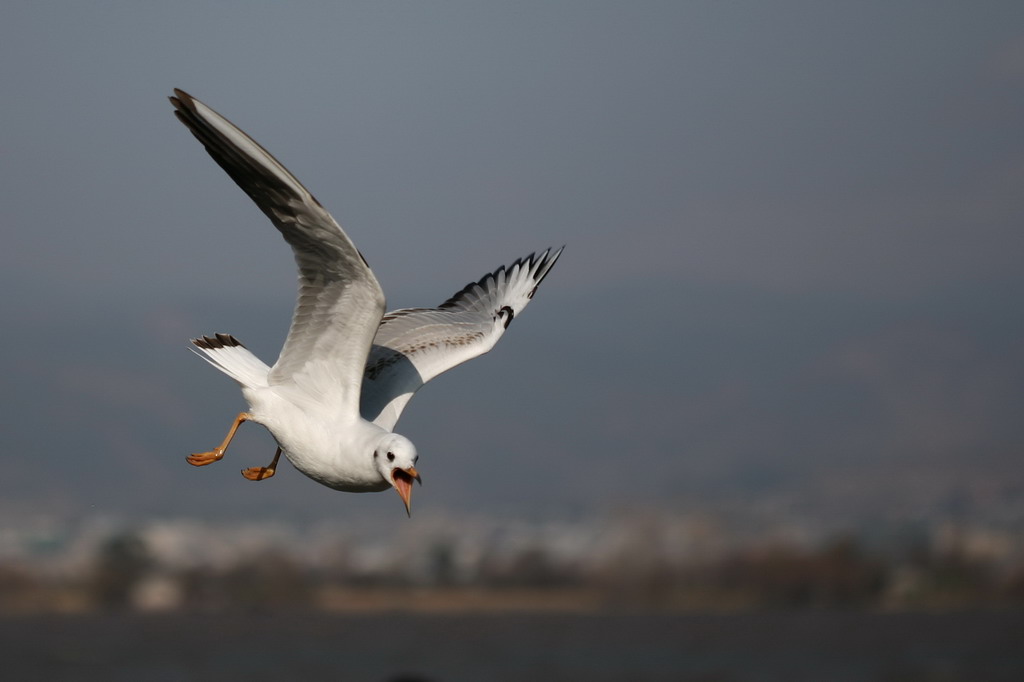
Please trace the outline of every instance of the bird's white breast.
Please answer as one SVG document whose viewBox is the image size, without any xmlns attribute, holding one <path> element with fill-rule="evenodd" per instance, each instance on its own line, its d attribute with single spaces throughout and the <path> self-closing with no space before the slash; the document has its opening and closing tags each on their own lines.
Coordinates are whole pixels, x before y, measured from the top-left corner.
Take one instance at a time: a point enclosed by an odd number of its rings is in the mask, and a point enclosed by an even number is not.
<svg viewBox="0 0 1024 682">
<path fill-rule="evenodd" d="M 315 406 L 290 400 L 287 392 L 271 388 L 243 391 L 251 409 L 252 420 L 263 425 L 268 429 L 293 465 L 307 476 L 328 487 L 347 492 L 373 492 L 387 489 L 391 484 L 382 477 L 373 462 L 374 447 L 385 431 L 357 416 L 326 414 Z"/>
</svg>

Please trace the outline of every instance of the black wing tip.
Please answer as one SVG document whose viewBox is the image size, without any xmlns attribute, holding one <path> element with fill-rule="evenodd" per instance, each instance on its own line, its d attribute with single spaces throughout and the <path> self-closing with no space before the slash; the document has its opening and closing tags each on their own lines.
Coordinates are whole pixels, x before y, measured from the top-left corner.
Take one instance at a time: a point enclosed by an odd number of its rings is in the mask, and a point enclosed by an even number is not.
<svg viewBox="0 0 1024 682">
<path fill-rule="evenodd" d="M 210 151 L 211 140 L 209 134 L 205 131 L 204 122 L 198 111 L 196 104 L 197 100 L 186 92 L 174 87 L 174 96 L 169 96 L 168 98 L 173 107 L 176 118 L 189 129 L 196 138 Z"/>
<path fill-rule="evenodd" d="M 514 270 L 517 266 L 533 272 L 534 285 L 527 297 L 531 299 L 540 284 L 563 252 L 565 245 L 552 252 L 550 247 L 538 255 L 535 251 L 524 257 L 518 258 L 508 265 L 502 265 L 493 271 L 486 274 L 478 280 L 470 282 L 443 303 L 439 305 L 437 309 L 449 309 L 458 305 L 462 297 L 475 287 L 486 287 L 488 281 L 496 279 L 502 272 Z"/>
<path fill-rule="evenodd" d="M 541 283 L 546 277 L 565 249 L 564 244 L 552 253 L 552 248 L 548 248 L 541 254 L 534 277 L 535 279 L 535 284 L 530 294 L 531 299 Z"/>
<path fill-rule="evenodd" d="M 215 333 L 213 337 L 205 336 L 195 339 L 191 339 L 191 343 L 197 347 L 206 350 L 215 350 L 230 347 L 245 347 L 243 344 L 230 334 Z"/>
<path fill-rule="evenodd" d="M 196 99 L 188 93 L 178 88 L 173 88 L 174 95 L 167 97 L 180 115 L 187 110 L 191 112 L 195 111 L 195 103 Z"/>
</svg>

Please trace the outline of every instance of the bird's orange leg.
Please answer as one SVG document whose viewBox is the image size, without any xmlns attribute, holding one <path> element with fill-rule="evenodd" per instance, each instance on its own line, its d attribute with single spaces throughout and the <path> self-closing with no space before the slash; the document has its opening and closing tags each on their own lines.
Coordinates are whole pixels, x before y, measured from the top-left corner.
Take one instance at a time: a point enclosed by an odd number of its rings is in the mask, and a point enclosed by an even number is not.
<svg viewBox="0 0 1024 682">
<path fill-rule="evenodd" d="M 242 412 L 237 415 L 226 437 L 220 446 L 211 451 L 200 453 L 194 453 L 186 458 L 189 463 L 195 466 L 204 466 L 220 460 L 223 457 L 226 450 L 240 425 L 251 418 L 251 414 Z"/>
<path fill-rule="evenodd" d="M 263 480 L 273 476 L 276 472 L 276 466 L 282 453 L 282 449 L 278 446 L 272 462 L 267 467 L 250 467 L 241 471 L 242 475 L 247 479 L 253 481 Z"/>
</svg>

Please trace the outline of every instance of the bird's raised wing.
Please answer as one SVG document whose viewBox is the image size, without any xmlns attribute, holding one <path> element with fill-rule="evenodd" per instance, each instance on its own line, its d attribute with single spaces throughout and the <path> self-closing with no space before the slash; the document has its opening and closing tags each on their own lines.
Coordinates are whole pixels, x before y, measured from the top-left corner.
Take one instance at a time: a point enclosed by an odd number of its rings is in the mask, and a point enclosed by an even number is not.
<svg viewBox="0 0 1024 682">
<path fill-rule="evenodd" d="M 336 221 L 311 194 L 280 162 L 240 129 L 206 105 L 177 88 L 171 100 L 177 116 L 201 142 L 213 158 L 270 219 L 293 250 L 300 277 L 298 298 L 288 337 L 268 378 L 270 385 L 298 389 L 296 393 L 329 410 L 356 411 L 366 357 L 384 310 L 385 300 L 381 287 L 361 254 Z"/>
<path fill-rule="evenodd" d="M 491 349 L 511 322 L 526 306 L 562 252 L 561 248 L 556 251 L 547 250 L 538 256 L 532 255 L 502 267 L 467 286 L 436 308 L 415 308 L 395 310 L 384 315 L 366 363 L 361 400 L 361 410 L 363 418 L 389 430 L 393 428 L 406 404 L 417 389 L 436 376 Z"/>
</svg>

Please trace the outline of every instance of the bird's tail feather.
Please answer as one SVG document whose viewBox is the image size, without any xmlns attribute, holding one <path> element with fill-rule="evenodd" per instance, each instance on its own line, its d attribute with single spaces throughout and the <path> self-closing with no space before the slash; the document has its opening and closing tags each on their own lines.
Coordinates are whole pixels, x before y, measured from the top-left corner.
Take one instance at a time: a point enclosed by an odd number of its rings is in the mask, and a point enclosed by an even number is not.
<svg viewBox="0 0 1024 682">
<path fill-rule="evenodd" d="M 268 385 L 269 367 L 231 335 L 218 333 L 211 337 L 205 336 L 191 340 L 194 352 L 212 365 L 232 378 L 243 387 L 264 387 Z"/>
</svg>

